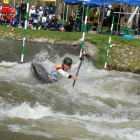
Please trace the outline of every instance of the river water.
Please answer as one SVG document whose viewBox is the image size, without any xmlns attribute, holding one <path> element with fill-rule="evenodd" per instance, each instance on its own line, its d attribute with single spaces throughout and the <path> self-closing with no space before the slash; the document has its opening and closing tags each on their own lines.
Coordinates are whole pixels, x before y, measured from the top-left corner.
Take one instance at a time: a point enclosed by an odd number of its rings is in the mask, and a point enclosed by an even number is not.
<svg viewBox="0 0 140 140">
<path fill-rule="evenodd" d="M 22 41 L 16 41 L 0 39 L 0 140 L 54 140 L 140 140 L 140 76 L 136 74 L 111 71 L 99 70 L 95 68 L 90 60 L 86 58 L 85 59 L 82 65 L 75 87 L 72 87 L 73 81 L 66 78 L 64 78 L 53 84 L 44 84 L 37 81 L 35 77 L 32 76 L 30 65 L 32 61 L 41 62 L 47 70 L 57 63 L 61 63 L 65 56 L 70 56 L 76 64 L 78 60 L 78 55 L 76 49 L 65 46 L 57 46 L 48 44 L 26 43 L 24 63 L 20 65 L 20 60 L 22 48 Z M 71 72 L 72 76 L 77 72 Z"/>
</svg>

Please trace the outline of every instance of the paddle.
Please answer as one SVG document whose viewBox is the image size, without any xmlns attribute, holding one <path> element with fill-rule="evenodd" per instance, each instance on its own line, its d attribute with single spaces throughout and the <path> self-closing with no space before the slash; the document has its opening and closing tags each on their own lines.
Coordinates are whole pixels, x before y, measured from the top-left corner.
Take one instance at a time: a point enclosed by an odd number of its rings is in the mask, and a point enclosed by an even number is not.
<svg viewBox="0 0 140 140">
<path fill-rule="evenodd" d="M 77 77 L 81 66 L 82 64 L 83 59 L 84 61 L 84 54 L 81 58 L 79 66 L 77 71 L 76 76 Z M 73 85 L 74 86 L 76 81 L 77 80 L 74 80 Z"/>
</svg>

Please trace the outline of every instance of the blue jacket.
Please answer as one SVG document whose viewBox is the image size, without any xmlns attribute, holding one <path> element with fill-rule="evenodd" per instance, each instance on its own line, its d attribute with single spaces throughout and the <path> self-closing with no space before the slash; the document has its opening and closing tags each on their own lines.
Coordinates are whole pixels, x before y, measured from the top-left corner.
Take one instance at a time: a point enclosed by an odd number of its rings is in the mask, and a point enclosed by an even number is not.
<svg viewBox="0 0 140 140">
<path fill-rule="evenodd" d="M 50 9 L 50 14 L 55 14 L 56 10 L 56 7 L 55 6 L 51 6 Z"/>
<path fill-rule="evenodd" d="M 17 27 L 18 26 L 18 22 L 16 18 L 14 21 L 14 27 Z"/>
<path fill-rule="evenodd" d="M 50 22 L 50 18 L 49 17 L 46 21 L 46 25 L 47 27 L 50 23 L 48 22 Z"/>
<path fill-rule="evenodd" d="M 14 27 L 17 27 L 18 26 L 18 22 L 16 18 L 14 21 Z M 12 21 L 11 25 L 12 27 L 13 23 Z"/>
<path fill-rule="evenodd" d="M 20 9 L 18 7 L 16 10 L 16 15 L 19 15 L 20 13 Z"/>
<path fill-rule="evenodd" d="M 45 12 L 45 16 L 48 16 L 46 15 L 50 14 L 50 10 L 46 10 Z"/>
</svg>

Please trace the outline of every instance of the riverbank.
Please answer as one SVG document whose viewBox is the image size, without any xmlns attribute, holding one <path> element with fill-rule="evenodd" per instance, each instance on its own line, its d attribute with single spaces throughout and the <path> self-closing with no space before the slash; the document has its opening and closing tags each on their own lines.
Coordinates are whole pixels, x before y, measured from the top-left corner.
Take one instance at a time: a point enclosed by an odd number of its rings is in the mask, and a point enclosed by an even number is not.
<svg viewBox="0 0 140 140">
<path fill-rule="evenodd" d="M 111 45 L 112 47 L 110 48 L 107 69 L 110 70 L 127 71 L 136 73 L 140 73 L 140 49 L 139 44 L 140 40 L 138 39 L 130 39 L 117 36 L 112 36 Z M 26 37 L 26 41 L 30 41 L 43 43 L 47 42 L 57 44 L 63 43 L 67 45 L 77 45 L 77 42 L 81 43 L 80 42 L 81 36 L 82 38 L 82 33 L 67 32 L 53 31 L 35 30 L 27 29 Z M 98 52 L 98 56 L 99 57 L 94 60 L 94 65 L 99 69 L 103 69 L 104 67 L 106 56 L 108 44 L 109 37 L 108 35 L 96 34 L 91 34 L 89 33 L 85 35 L 85 41 L 94 44 L 97 48 Z M 12 29 L 7 27 L 1 26 L 0 27 L 0 37 L 3 38 L 8 39 L 21 40 L 23 39 L 24 29 L 18 28 L 14 28 L 14 34 L 12 37 Z"/>
</svg>

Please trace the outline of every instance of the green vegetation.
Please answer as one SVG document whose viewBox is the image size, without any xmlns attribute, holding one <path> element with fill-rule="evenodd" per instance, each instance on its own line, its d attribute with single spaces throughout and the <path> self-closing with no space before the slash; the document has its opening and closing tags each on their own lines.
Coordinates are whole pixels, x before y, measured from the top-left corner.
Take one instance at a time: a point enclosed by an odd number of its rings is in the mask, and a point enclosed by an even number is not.
<svg viewBox="0 0 140 140">
<path fill-rule="evenodd" d="M 117 36 L 112 36 L 111 44 L 114 44 L 115 46 L 111 48 L 110 49 L 109 54 L 108 65 L 110 62 L 113 67 L 118 64 L 122 65 L 123 63 L 124 65 L 129 64 L 131 71 L 135 71 L 134 70 L 137 66 L 138 70 L 137 70 L 139 73 L 140 63 L 140 54 L 139 39 L 130 39 Z M 43 38 L 52 39 L 56 42 L 59 42 L 63 40 L 66 40 L 70 41 L 74 40 L 78 40 L 82 38 L 82 33 L 68 32 L 53 31 L 39 30 L 40 31 L 37 30 L 27 29 L 26 37 L 26 41 L 28 41 L 39 38 Z M 105 61 L 107 52 L 108 45 L 109 35 L 96 34 L 86 33 L 85 37 L 91 37 L 89 38 L 85 38 L 85 41 L 89 42 L 93 44 L 97 47 L 98 53 L 98 58 L 96 58 L 94 64 L 97 68 L 101 69 L 104 68 Z M 14 28 L 14 34 L 12 38 L 10 34 L 8 34 L 12 32 L 12 29 L 4 26 L 0 26 L 0 37 L 18 39 L 23 39 L 24 31 L 24 29 L 22 28 Z M 127 56 L 126 58 L 121 56 L 123 55 L 121 54 L 126 54 Z M 129 54 L 130 52 L 134 54 L 131 55 Z"/>
</svg>

